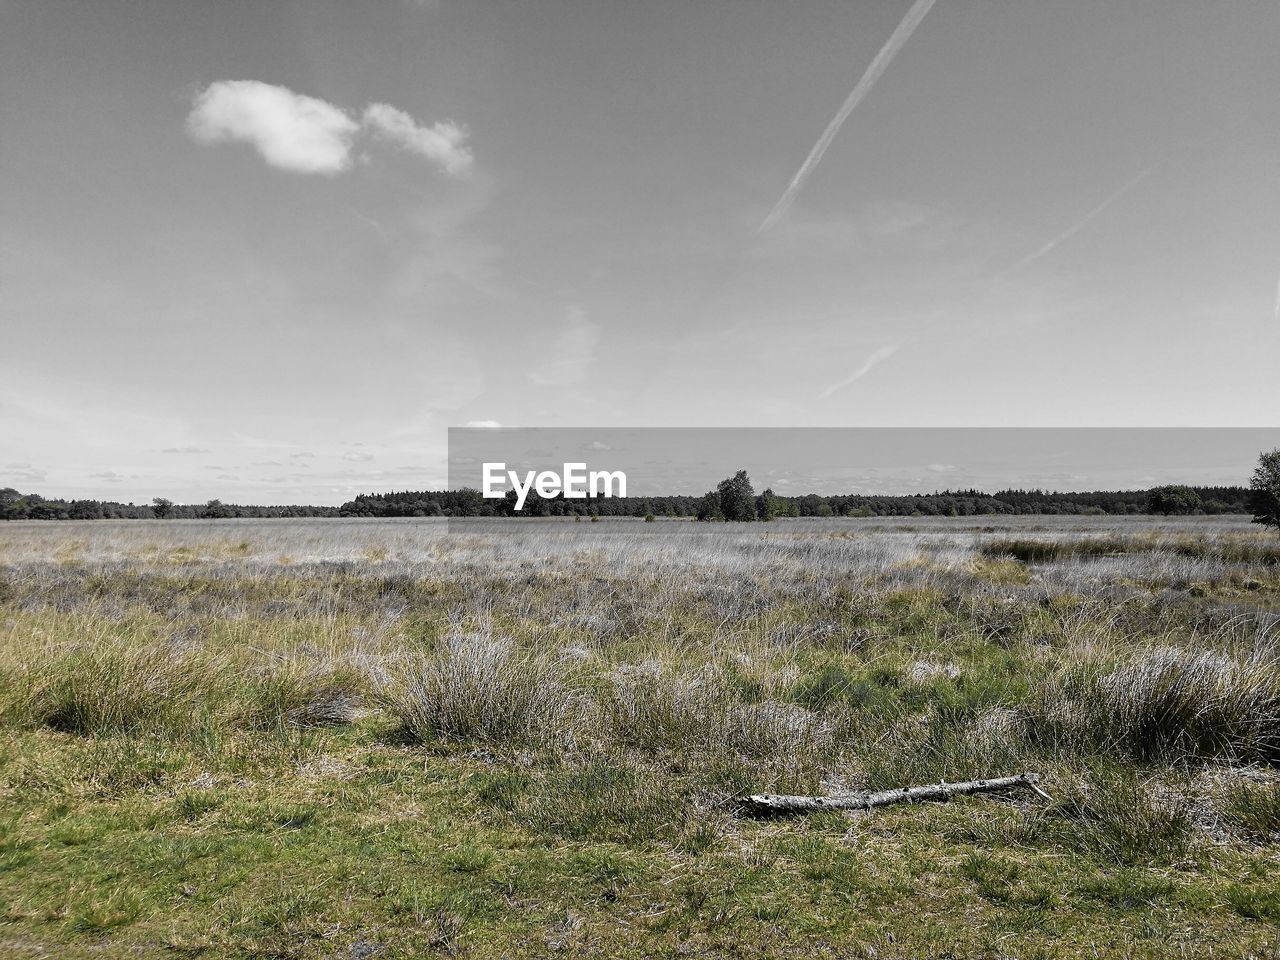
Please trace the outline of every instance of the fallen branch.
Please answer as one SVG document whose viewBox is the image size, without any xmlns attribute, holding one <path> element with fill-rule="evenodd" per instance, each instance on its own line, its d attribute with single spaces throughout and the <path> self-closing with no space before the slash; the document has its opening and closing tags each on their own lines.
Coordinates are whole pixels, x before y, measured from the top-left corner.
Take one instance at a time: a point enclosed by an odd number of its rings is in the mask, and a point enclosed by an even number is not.
<svg viewBox="0 0 1280 960">
<path fill-rule="evenodd" d="M 999 792 L 1016 788 L 1030 789 L 1043 798 L 1052 799 L 1036 785 L 1041 780 L 1037 773 L 1025 773 L 1020 775 L 956 783 L 906 787 L 865 794 L 838 795 L 828 797 L 762 794 L 747 796 L 743 805 L 754 814 L 802 813 L 823 810 L 864 810 L 899 803 L 932 800 L 947 800 L 954 796 L 980 793 Z"/>
</svg>

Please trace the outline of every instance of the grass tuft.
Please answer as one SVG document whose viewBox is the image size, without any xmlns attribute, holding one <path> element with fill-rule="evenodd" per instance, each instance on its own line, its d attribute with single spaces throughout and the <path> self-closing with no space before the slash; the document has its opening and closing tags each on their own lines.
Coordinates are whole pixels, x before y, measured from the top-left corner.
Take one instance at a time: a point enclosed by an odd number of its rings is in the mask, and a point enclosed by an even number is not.
<svg viewBox="0 0 1280 960">
<path fill-rule="evenodd" d="M 7 721 L 82 735 L 172 731 L 191 728 L 209 705 L 204 693 L 214 682 L 208 662 L 162 645 L 131 646 L 104 641 L 96 643 L 55 646 L 34 653 L 21 665 L 6 665 L 9 673 L 0 682 L 4 698 L 1 708 Z"/>
<path fill-rule="evenodd" d="M 472 741 L 513 745 L 572 742 L 582 726 L 582 699 L 571 687 L 564 662 L 521 652 L 511 642 L 474 634 L 449 638 L 438 653 L 413 659 L 399 682 L 383 692 L 386 702 L 412 739 L 423 743 L 439 740 Z"/>
<path fill-rule="evenodd" d="M 1274 661 L 1256 656 L 1242 661 L 1213 651 L 1161 647 L 1130 654 L 1111 666 L 1090 658 L 1071 664 L 1042 689 L 1032 712 L 1040 737 L 1076 748 L 1086 745 L 1123 751 L 1143 760 L 1178 760 L 1219 758 L 1272 761 L 1280 757 L 1280 673 Z"/>
</svg>

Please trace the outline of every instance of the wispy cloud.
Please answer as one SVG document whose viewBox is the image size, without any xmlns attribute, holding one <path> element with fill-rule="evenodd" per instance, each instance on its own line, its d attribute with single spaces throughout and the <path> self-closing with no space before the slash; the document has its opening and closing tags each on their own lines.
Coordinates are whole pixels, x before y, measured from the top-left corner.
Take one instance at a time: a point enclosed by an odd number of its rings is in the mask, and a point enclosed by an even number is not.
<svg viewBox="0 0 1280 960">
<path fill-rule="evenodd" d="M 1071 238 L 1149 176 L 1158 167 L 1163 163 L 1162 159 L 1146 167 L 1115 190 L 1078 220 L 1056 235 L 1034 251 L 1001 272 L 997 277 L 1004 277 L 1027 266 L 1049 254 L 1061 244 Z"/>
<path fill-rule="evenodd" d="M 498 420 L 472 420 L 467 422 L 463 425 L 467 428 L 476 429 L 497 429 L 503 426 Z"/>
<path fill-rule="evenodd" d="M 6 463 L 3 470 L 3 478 L 16 482 L 43 482 L 47 476 L 47 470 L 37 468 L 29 463 Z"/>
<path fill-rule="evenodd" d="M 187 119 L 188 134 L 201 143 L 236 142 L 251 144 L 269 165 L 292 172 L 335 176 L 351 168 L 354 143 L 362 131 L 375 139 L 390 142 L 431 162 L 450 175 L 463 175 L 471 169 L 474 159 L 466 143 L 468 135 L 464 127 L 448 120 L 425 127 L 406 112 L 383 102 L 367 105 L 359 122 L 340 106 L 279 86 L 251 80 L 216 81 L 196 96 Z"/>
<path fill-rule="evenodd" d="M 829 397 L 838 391 L 856 382 L 865 376 L 876 366 L 896 353 L 901 347 L 901 343 L 895 343 L 878 349 L 868 356 L 866 360 L 855 370 L 843 379 L 832 384 L 821 392 L 820 399 Z"/>
<path fill-rule="evenodd" d="M 869 93 L 896 55 L 906 43 L 934 4 L 936 0 L 916 0 L 888 40 L 880 50 L 815 144 L 779 200 L 757 229 L 756 234 L 763 233 L 784 216 L 829 147 L 852 112 Z"/>
<path fill-rule="evenodd" d="M 207 454 L 212 452 L 210 449 L 192 446 L 184 446 L 182 447 L 172 447 L 164 448 L 160 453 L 170 455 L 197 454 Z"/>
<path fill-rule="evenodd" d="M 463 175 L 473 167 L 474 158 L 466 143 L 468 134 L 464 128 L 451 121 L 442 121 L 428 127 L 420 125 L 406 112 L 384 103 L 374 103 L 365 108 L 363 118 L 364 124 L 374 135 L 398 145 L 404 149 L 434 162 L 451 175 Z"/>
</svg>

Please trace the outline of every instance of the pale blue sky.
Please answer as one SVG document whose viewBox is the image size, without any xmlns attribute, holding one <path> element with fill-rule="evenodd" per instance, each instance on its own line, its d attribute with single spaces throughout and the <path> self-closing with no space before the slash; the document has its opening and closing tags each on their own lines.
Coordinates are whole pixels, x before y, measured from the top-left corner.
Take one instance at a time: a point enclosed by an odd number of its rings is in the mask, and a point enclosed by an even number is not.
<svg viewBox="0 0 1280 960">
<path fill-rule="evenodd" d="M 1280 405 L 1278 292 L 1280 257 L 1280 4 L 1186 0 L 939 0 L 842 128 L 787 214 L 761 235 L 755 233 L 836 111 L 911 6 L 902 0 L 777 0 L 239 2 L 0 0 L 0 484 L 51 495 L 339 503 L 357 491 L 442 485 L 446 427 L 484 420 L 531 426 L 1274 425 Z M 236 96 L 271 86 L 330 105 L 328 140 L 290 141 L 317 132 Z M 220 111 L 189 119 L 211 87 Z M 467 135 L 443 144 L 450 119 Z M 370 118 L 370 103 L 402 111 Z M 319 157 L 329 172 L 299 169 Z"/>
</svg>

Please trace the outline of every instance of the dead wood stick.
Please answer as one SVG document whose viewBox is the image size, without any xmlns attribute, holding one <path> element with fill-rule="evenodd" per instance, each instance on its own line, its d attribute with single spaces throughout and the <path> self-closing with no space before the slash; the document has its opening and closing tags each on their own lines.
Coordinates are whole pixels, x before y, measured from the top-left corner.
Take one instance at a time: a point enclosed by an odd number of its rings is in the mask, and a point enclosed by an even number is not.
<svg viewBox="0 0 1280 960">
<path fill-rule="evenodd" d="M 839 795 L 830 797 L 760 794 L 747 797 L 744 804 L 748 810 L 758 814 L 781 813 L 799 813 L 833 809 L 838 810 L 862 810 L 899 803 L 932 800 L 945 800 L 958 795 L 1003 791 L 1016 788 L 1027 788 L 1046 798 L 1046 794 L 1036 786 L 1040 778 L 1036 773 L 1025 773 L 1021 775 L 956 783 L 949 783 L 898 788 L 866 794 Z"/>
</svg>

